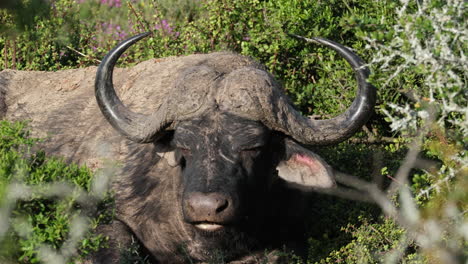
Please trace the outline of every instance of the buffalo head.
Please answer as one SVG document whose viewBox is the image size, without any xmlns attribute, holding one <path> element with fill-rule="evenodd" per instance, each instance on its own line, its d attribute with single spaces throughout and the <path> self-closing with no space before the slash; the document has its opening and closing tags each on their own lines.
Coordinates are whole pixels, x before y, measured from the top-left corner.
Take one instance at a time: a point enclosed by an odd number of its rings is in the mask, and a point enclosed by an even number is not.
<svg viewBox="0 0 468 264">
<path fill-rule="evenodd" d="M 176 243 L 185 244 L 190 259 L 202 261 L 207 260 L 216 248 L 222 250 L 227 257 L 233 259 L 253 249 L 267 240 L 264 234 L 272 221 L 279 213 L 274 209 L 282 195 L 281 187 L 285 185 L 301 188 L 327 188 L 335 185 L 332 170 L 321 158 L 301 145 L 325 145 L 345 140 L 358 130 L 368 119 L 372 112 L 375 102 L 375 88 L 366 82 L 368 71 L 358 57 L 344 46 L 319 37 L 314 40 L 334 50 L 348 61 L 354 69 L 359 87 L 357 96 L 350 107 L 339 116 L 326 120 L 313 120 L 303 116 L 292 106 L 276 80 L 260 65 L 249 58 L 229 53 L 218 53 L 199 56 L 197 63 L 185 65 L 171 83 L 154 91 L 169 95 L 161 99 L 150 113 L 136 113 L 123 104 L 114 90 L 112 79 L 114 65 L 123 52 L 137 41 L 149 34 L 145 33 L 131 38 L 121 43 L 104 58 L 97 72 L 95 87 L 97 102 L 104 116 L 115 129 L 130 140 L 139 143 L 148 143 L 165 156 L 163 161 L 171 166 L 158 165 L 162 159 L 152 159 L 158 168 L 151 172 L 139 173 L 128 181 L 134 181 L 132 195 L 140 194 L 140 200 L 151 213 L 140 210 L 137 218 L 121 217 L 156 259 L 172 262 L 170 255 L 176 253 Z M 174 181 L 163 188 L 155 187 L 170 176 Z M 167 192 L 175 193 L 162 206 L 159 197 L 166 197 Z M 164 218 L 173 219 L 176 224 L 164 226 L 169 220 Z M 173 241 L 168 242 L 161 238 L 171 239 L 170 232 L 174 233 Z M 158 182 L 152 183 L 151 177 L 158 178 Z"/>
</svg>

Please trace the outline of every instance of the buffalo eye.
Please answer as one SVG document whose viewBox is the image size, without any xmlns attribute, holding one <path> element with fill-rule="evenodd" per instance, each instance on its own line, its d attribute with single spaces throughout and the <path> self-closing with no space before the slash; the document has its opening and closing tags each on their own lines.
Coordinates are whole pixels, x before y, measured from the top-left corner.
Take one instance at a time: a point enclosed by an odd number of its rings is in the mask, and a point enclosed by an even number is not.
<svg viewBox="0 0 468 264">
<path fill-rule="evenodd" d="M 185 147 L 176 147 L 176 159 L 182 168 L 183 169 L 186 167 L 187 159 L 191 157 L 191 150 Z"/>
<path fill-rule="evenodd" d="M 178 149 L 182 155 L 186 157 L 191 155 L 191 150 L 188 148 L 182 147 L 178 147 Z"/>
<path fill-rule="evenodd" d="M 244 154 L 252 156 L 256 156 L 260 153 L 263 148 L 263 146 L 254 146 L 256 147 L 243 148 L 241 151 L 242 154 Z"/>
</svg>

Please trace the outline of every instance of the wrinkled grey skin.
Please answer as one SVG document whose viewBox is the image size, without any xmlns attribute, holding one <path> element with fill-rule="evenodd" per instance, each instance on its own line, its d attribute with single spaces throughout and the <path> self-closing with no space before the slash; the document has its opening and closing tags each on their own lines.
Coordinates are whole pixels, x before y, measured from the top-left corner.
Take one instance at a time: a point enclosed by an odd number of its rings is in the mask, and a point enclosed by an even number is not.
<svg viewBox="0 0 468 264">
<path fill-rule="evenodd" d="M 198 263 L 214 261 L 221 252 L 225 263 L 288 263 L 275 254 L 277 248 L 296 248 L 304 224 L 301 218 L 306 208 L 300 192 L 317 188 L 329 188 L 334 186 L 332 169 L 318 156 L 298 143 L 313 145 L 331 144 L 346 139 L 367 121 L 375 101 L 375 89 L 365 82 L 367 71 L 358 57 L 346 50 L 355 71 L 360 87 L 357 98 L 346 112 L 331 120 L 308 120 L 293 109 L 278 83 L 259 64 L 248 58 L 230 53 L 216 53 L 147 61 L 129 69 L 113 69 L 113 65 L 123 51 L 146 34 L 142 34 L 123 42 L 106 56 L 97 71 L 95 87 L 99 107 L 95 104 L 92 85 L 95 68 L 49 73 L 6 71 L 0 72 L 0 117 L 12 120 L 30 119 L 32 128 L 41 136 L 48 135 L 48 140 L 42 145 L 49 154 L 66 156 L 68 160 L 86 164 L 94 168 L 101 168 L 106 160 L 119 160 L 123 167 L 112 184 L 116 199 L 117 218 L 111 225 L 99 227 L 101 232 L 110 236 L 111 246 L 90 257 L 87 263 L 120 263 L 122 250 L 126 249 L 134 236 L 159 263 Z M 222 227 L 214 231 L 200 228 L 199 223 L 217 224 Z M 113 90 L 114 85 L 119 89 L 118 96 Z"/>
</svg>

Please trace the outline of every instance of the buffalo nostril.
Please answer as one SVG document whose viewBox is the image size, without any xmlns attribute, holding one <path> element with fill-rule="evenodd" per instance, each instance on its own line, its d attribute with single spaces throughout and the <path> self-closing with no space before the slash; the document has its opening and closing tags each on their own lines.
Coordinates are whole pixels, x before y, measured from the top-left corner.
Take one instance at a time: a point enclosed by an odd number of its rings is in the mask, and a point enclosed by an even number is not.
<svg viewBox="0 0 468 264">
<path fill-rule="evenodd" d="M 219 201 L 218 204 L 219 205 L 217 209 L 216 208 L 216 213 L 219 213 L 225 210 L 229 205 L 229 203 L 227 199 L 221 201 Z"/>
</svg>

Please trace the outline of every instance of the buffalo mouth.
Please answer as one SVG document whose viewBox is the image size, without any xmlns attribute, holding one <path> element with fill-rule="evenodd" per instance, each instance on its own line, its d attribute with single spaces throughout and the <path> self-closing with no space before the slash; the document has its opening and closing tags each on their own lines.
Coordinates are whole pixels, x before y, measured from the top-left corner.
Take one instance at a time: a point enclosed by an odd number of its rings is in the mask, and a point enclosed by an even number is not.
<svg viewBox="0 0 468 264">
<path fill-rule="evenodd" d="M 195 230 L 200 231 L 201 234 L 208 234 L 223 233 L 235 227 L 232 223 L 228 224 L 229 223 L 225 223 L 206 221 L 202 221 L 198 222 L 193 222 L 189 223 L 194 227 L 195 227 Z"/>
<path fill-rule="evenodd" d="M 193 226 L 202 231 L 207 232 L 215 232 L 220 231 L 226 228 L 226 225 L 220 223 L 210 222 L 195 222 L 197 223 L 192 223 Z"/>
</svg>

